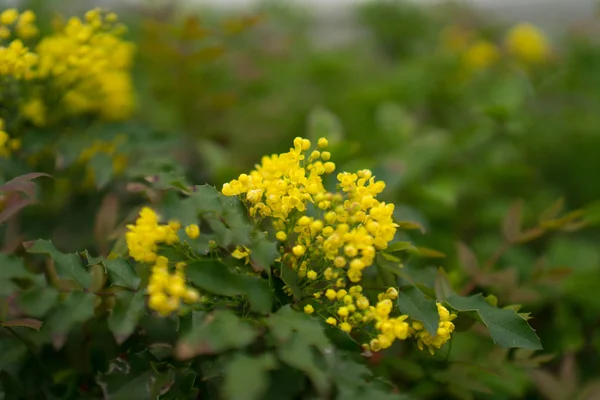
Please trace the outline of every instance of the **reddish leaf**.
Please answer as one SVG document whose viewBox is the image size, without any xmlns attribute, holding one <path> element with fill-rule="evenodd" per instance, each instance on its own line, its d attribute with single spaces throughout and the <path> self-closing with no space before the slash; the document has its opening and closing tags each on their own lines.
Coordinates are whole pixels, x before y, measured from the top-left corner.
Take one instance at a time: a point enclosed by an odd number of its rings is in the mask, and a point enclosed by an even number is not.
<svg viewBox="0 0 600 400">
<path fill-rule="evenodd" d="M 43 324 L 42 321 L 30 318 L 23 318 L 25 319 L 20 319 L 8 321 L 0 322 L 0 326 L 7 327 L 25 327 L 33 329 L 39 331 Z"/>
<path fill-rule="evenodd" d="M 104 198 L 96 217 L 94 229 L 94 234 L 97 241 L 100 246 L 105 247 L 109 239 L 110 234 L 114 229 L 117 223 L 119 203 L 118 198 L 115 194 L 109 193 Z M 105 253 L 104 249 L 102 252 Z"/>
<path fill-rule="evenodd" d="M 462 266 L 468 274 L 472 276 L 476 274 L 479 270 L 479 263 L 476 256 L 470 247 L 465 244 L 459 241 L 456 246 L 457 250 L 458 258 Z"/>
<path fill-rule="evenodd" d="M 539 227 L 535 227 L 527 230 L 517 235 L 513 240 L 517 243 L 526 243 L 534 240 L 542 236 L 546 232 L 543 228 Z"/>
<path fill-rule="evenodd" d="M 556 218 L 563 209 L 564 205 L 564 198 L 559 198 L 552 206 L 547 209 L 541 214 L 539 219 L 541 223 L 542 222 L 547 221 Z"/>
<path fill-rule="evenodd" d="M 32 200 L 13 196 L 10 197 L 8 202 L 0 212 L 0 225 L 6 221 L 11 217 L 17 213 L 22 209 L 27 206 L 34 203 Z"/>
<path fill-rule="evenodd" d="M 9 192 L 18 191 L 23 192 L 29 196 L 33 196 L 33 191 L 32 191 L 35 187 L 34 183 L 28 182 L 39 177 L 52 177 L 51 175 L 44 173 L 29 173 L 17 177 L 7 182 L 0 186 L 0 192 Z"/>
<path fill-rule="evenodd" d="M 507 214 L 504 219 L 503 226 L 503 233 L 507 240 L 512 241 L 516 240 L 518 236 L 521 231 L 522 221 L 522 213 L 523 203 L 520 199 L 519 201 L 515 202 Z"/>
</svg>

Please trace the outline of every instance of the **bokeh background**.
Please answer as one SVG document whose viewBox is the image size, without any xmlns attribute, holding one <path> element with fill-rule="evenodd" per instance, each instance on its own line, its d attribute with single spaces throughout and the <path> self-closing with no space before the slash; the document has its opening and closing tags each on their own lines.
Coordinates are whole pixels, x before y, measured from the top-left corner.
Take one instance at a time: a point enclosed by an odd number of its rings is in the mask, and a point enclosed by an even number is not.
<svg viewBox="0 0 600 400">
<path fill-rule="evenodd" d="M 406 238 L 432 251 L 430 258 L 413 260 L 404 266 L 419 281 L 432 286 L 438 266 L 445 267 L 456 290 L 462 293 L 496 293 L 501 305 L 521 305 L 545 345 L 541 353 L 495 349 L 490 341 L 472 339 L 483 333 L 475 330 L 456 335 L 447 359 L 395 352 L 373 362 L 372 367 L 417 398 L 600 400 L 600 234 L 596 225 L 600 220 L 600 63 L 599 22 L 595 1 L 572 0 L 439 2 L 371 1 L 253 2 L 243 1 L 80 1 L 34 0 L 20 3 L 35 10 L 40 21 L 51 21 L 55 11 L 70 15 L 97 6 L 114 9 L 129 28 L 128 37 L 138 45 L 134 76 L 138 108 L 133 119 L 165 139 L 151 165 L 166 172 L 181 171 L 190 182 L 220 185 L 252 167 L 263 155 L 286 150 L 295 136 L 331 138 L 339 170 L 370 168 L 387 183 L 386 200 L 396 202 L 398 219 L 418 221 L 425 229 Z M 77 230 L 64 228 L 52 238 L 64 247 L 83 248 L 89 238 L 65 233 Z"/>
</svg>

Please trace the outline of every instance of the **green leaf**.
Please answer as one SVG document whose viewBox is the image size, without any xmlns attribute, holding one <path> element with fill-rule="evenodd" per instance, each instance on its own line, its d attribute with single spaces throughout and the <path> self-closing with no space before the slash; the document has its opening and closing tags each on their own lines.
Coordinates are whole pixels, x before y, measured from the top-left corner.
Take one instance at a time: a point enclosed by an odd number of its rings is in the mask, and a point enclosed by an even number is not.
<svg viewBox="0 0 600 400">
<path fill-rule="evenodd" d="M 377 122 L 382 131 L 387 135 L 391 142 L 395 143 L 402 142 L 413 136 L 416 124 L 412 116 L 402 107 L 399 104 L 391 102 L 385 102 L 377 108 Z"/>
<path fill-rule="evenodd" d="M 450 283 L 447 275 L 443 268 L 439 267 L 437 273 L 434 285 L 435 289 L 436 299 L 441 302 L 445 301 L 445 299 L 449 297 L 455 293 Z"/>
<path fill-rule="evenodd" d="M 410 318 L 420 321 L 431 335 L 436 335 L 439 323 L 439 316 L 436 304 L 436 302 L 427 298 L 420 289 L 414 286 L 412 286 L 405 289 L 400 290 L 397 301 L 398 306 L 401 312 L 410 316 Z"/>
<path fill-rule="evenodd" d="M 115 400 L 148 399 L 157 399 L 161 393 L 165 392 L 170 386 L 174 379 L 174 374 L 172 370 L 167 370 L 163 373 L 159 373 L 157 369 L 153 367 L 147 358 L 147 353 L 143 352 L 129 355 L 130 361 L 126 362 L 121 359 L 116 360 L 110 364 L 107 374 L 99 374 L 97 378 L 98 385 L 103 388 L 104 394 L 104 398 Z"/>
<path fill-rule="evenodd" d="M 389 244 L 387 248 L 386 247 L 385 252 L 390 253 L 392 253 L 402 251 L 418 252 L 418 249 L 411 242 L 405 241 L 401 241 L 403 242 L 397 242 Z"/>
<path fill-rule="evenodd" d="M 251 241 L 251 245 L 247 247 L 251 250 L 250 258 L 254 267 L 264 271 L 270 275 L 271 273 L 271 266 L 275 260 L 280 256 L 276 242 L 270 241 L 266 235 L 258 232 L 255 232 L 252 236 Z"/>
<path fill-rule="evenodd" d="M 283 307 L 270 317 L 267 322 L 273 336 L 279 341 L 278 354 L 281 361 L 292 367 L 302 371 L 308 375 L 317 390 L 322 393 L 326 391 L 329 384 L 328 372 L 322 364 L 317 362 L 316 355 L 312 348 L 316 349 L 324 356 L 332 351 L 331 345 L 324 333 L 322 326 L 303 313 L 294 310 L 288 305 Z"/>
<path fill-rule="evenodd" d="M 219 262 L 207 260 L 190 263 L 186 268 L 186 273 L 191 282 L 199 288 L 214 294 L 231 297 L 245 295 L 245 280 L 243 276 L 236 273 L 227 266 Z"/>
<path fill-rule="evenodd" d="M 446 299 L 446 304 L 453 309 L 461 313 L 473 313 L 475 318 L 487 326 L 494 342 L 505 348 L 521 348 L 535 350 L 542 349 L 540 341 L 534 330 L 529 325 L 526 321 L 513 310 L 497 308 L 489 304 L 480 293 L 477 295 L 466 297 L 455 295 L 451 296 Z"/>
<path fill-rule="evenodd" d="M 196 286 L 205 291 L 215 294 L 229 297 L 240 296 L 247 296 L 253 310 L 260 313 L 270 313 L 272 306 L 272 295 L 267 280 L 249 275 L 242 275 L 235 272 L 229 267 L 217 261 L 200 261 L 189 264 L 186 270 L 188 277 Z"/>
<path fill-rule="evenodd" d="M 29 253 L 36 254 L 44 254 L 48 255 L 53 259 L 56 270 L 59 277 L 72 279 L 85 288 L 89 288 L 91 281 L 91 274 L 87 270 L 79 256 L 76 254 L 65 254 L 56 249 L 56 248 L 52 242 L 48 240 L 38 240 L 24 243 L 24 246 Z"/>
<path fill-rule="evenodd" d="M 298 282 L 299 280 L 297 273 L 290 267 L 285 264 L 281 264 L 281 269 L 280 271 L 282 280 L 291 290 L 295 300 L 299 300 L 303 295 L 302 290 Z"/>
<path fill-rule="evenodd" d="M 139 291 L 134 293 L 127 291 L 122 291 L 115 294 L 115 305 L 108 319 L 108 324 L 109 328 L 113 333 L 118 344 L 120 344 L 130 336 L 134 331 L 138 323 L 145 312 L 145 296 L 143 291 Z"/>
<path fill-rule="evenodd" d="M 98 153 L 91 158 L 89 162 L 89 166 L 92 170 L 94 174 L 94 178 L 95 182 L 97 188 L 103 188 L 110 180 L 113 174 L 113 162 L 110 156 L 104 153 Z"/>
<path fill-rule="evenodd" d="M 75 324 L 85 322 L 93 317 L 95 296 L 94 294 L 83 292 L 70 292 L 63 302 L 54 312 L 50 314 L 47 320 L 47 327 L 56 338 L 61 346 L 60 339 L 64 340 L 64 337 Z"/>
<path fill-rule="evenodd" d="M 195 324 L 190 331 L 181 338 L 177 345 L 176 349 L 177 357 L 184 360 L 203 354 L 217 354 L 231 349 L 242 348 L 250 344 L 255 338 L 257 333 L 252 329 L 250 325 L 240 320 L 233 312 L 226 310 L 219 310 L 205 316 L 202 324 Z"/>
<path fill-rule="evenodd" d="M 419 256 L 419 257 L 428 258 L 445 258 L 446 256 L 445 254 L 437 250 L 423 247 L 417 247 L 418 252 L 415 254 Z"/>
<path fill-rule="evenodd" d="M 232 400 L 246 400 L 261 399 L 269 384 L 269 371 L 275 368 L 277 364 L 275 357 L 270 352 L 256 357 L 251 357 L 244 354 L 237 354 L 227 366 L 225 372 L 224 392 L 227 399 Z"/>
<path fill-rule="evenodd" d="M 127 260 L 120 258 L 115 259 L 103 260 L 102 264 L 106 266 L 109 277 L 113 285 L 125 287 L 135 290 L 137 289 L 140 283 L 140 279 L 132 265 Z"/>
<path fill-rule="evenodd" d="M 268 314 L 272 311 L 273 305 L 273 294 L 268 281 L 259 277 L 247 277 L 245 282 L 246 292 L 251 309 L 258 313 L 264 314 Z"/>
<path fill-rule="evenodd" d="M 23 260 L 18 257 L 4 254 L 0 254 L 0 296 L 10 296 L 18 289 L 12 280 L 19 280 L 23 279 L 30 280 L 34 280 L 37 276 L 26 269 L 23 263 Z"/>
<path fill-rule="evenodd" d="M 316 144 L 319 138 L 326 137 L 332 145 L 340 142 L 344 136 L 342 125 L 337 116 L 328 110 L 322 107 L 317 107 L 310 112 L 308 119 L 308 129 L 307 138 Z"/>
<path fill-rule="evenodd" d="M 379 254 L 386 260 L 394 263 L 399 264 L 401 263 L 401 259 L 393 255 L 388 253 L 383 252 Z"/>
<path fill-rule="evenodd" d="M 52 287 L 38 288 L 40 287 L 33 287 L 21 293 L 18 298 L 18 304 L 27 315 L 39 318 L 43 317 L 50 309 L 56 305 L 59 295 L 58 291 Z"/>
</svg>

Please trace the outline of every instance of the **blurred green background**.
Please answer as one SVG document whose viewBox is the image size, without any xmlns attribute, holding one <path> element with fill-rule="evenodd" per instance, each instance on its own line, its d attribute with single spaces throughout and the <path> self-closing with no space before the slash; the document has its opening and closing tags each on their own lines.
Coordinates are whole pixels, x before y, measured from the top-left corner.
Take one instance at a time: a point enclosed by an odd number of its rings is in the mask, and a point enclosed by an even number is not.
<svg viewBox="0 0 600 400">
<path fill-rule="evenodd" d="M 396 203 L 398 218 L 418 221 L 426 230 L 410 237 L 417 245 L 441 251 L 447 257 L 413 260 L 404 266 L 421 282 L 433 285 L 437 267 L 444 266 L 458 291 L 496 293 L 502 305 L 519 304 L 534 317 L 530 321 L 541 337 L 545 350 L 535 354 L 494 349 L 488 340 L 475 340 L 478 330 L 456 335 L 449 355 L 437 359 L 424 354 L 388 354 L 372 366 L 418 398 L 554 399 L 600 399 L 600 274 L 600 233 L 596 227 L 600 219 L 600 113 L 600 44 L 597 39 L 600 26 L 594 17 L 557 26 L 556 30 L 506 39 L 512 27 L 476 10 L 454 4 L 422 6 L 400 1 L 377 1 L 344 8 L 326 19 L 319 11 L 272 2 L 244 10 L 151 1 L 114 5 L 138 47 L 135 77 L 138 106 L 135 121 L 171 138 L 160 162 L 167 170 L 181 167 L 190 182 L 220 185 L 249 169 L 264 155 L 285 151 L 295 136 L 330 137 L 338 170 L 369 168 L 387 183 L 384 200 Z M 57 11 L 69 15 L 96 3 L 40 0 L 29 2 L 41 20 Z M 528 237 L 511 237 L 515 221 L 520 219 Z M 585 224 L 571 223 L 578 210 L 585 210 Z M 532 61 L 525 56 L 541 49 L 544 56 Z"/>
</svg>

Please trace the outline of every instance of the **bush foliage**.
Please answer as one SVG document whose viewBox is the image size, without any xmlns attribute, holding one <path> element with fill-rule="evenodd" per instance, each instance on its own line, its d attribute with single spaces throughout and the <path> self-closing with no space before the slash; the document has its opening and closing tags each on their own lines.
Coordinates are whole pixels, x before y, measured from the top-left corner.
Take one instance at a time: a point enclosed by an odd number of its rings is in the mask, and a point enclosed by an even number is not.
<svg viewBox="0 0 600 400">
<path fill-rule="evenodd" d="M 321 27 L 308 12 L 269 5 L 246 15 L 145 5 L 131 13 L 95 9 L 74 17 L 51 16 L 47 8 L 0 9 L 0 399 L 209 399 L 360 399 L 510 398 L 595 399 L 600 392 L 597 376 L 600 342 L 595 291 L 600 265 L 597 224 L 600 220 L 600 195 L 592 177 L 598 166 L 596 65 L 600 52 L 587 31 L 572 31 L 559 42 L 528 22 L 502 27 L 470 10 L 445 6 L 428 8 L 387 0 L 353 8 L 351 39 L 333 43 L 323 40 L 341 27 Z"/>
</svg>

